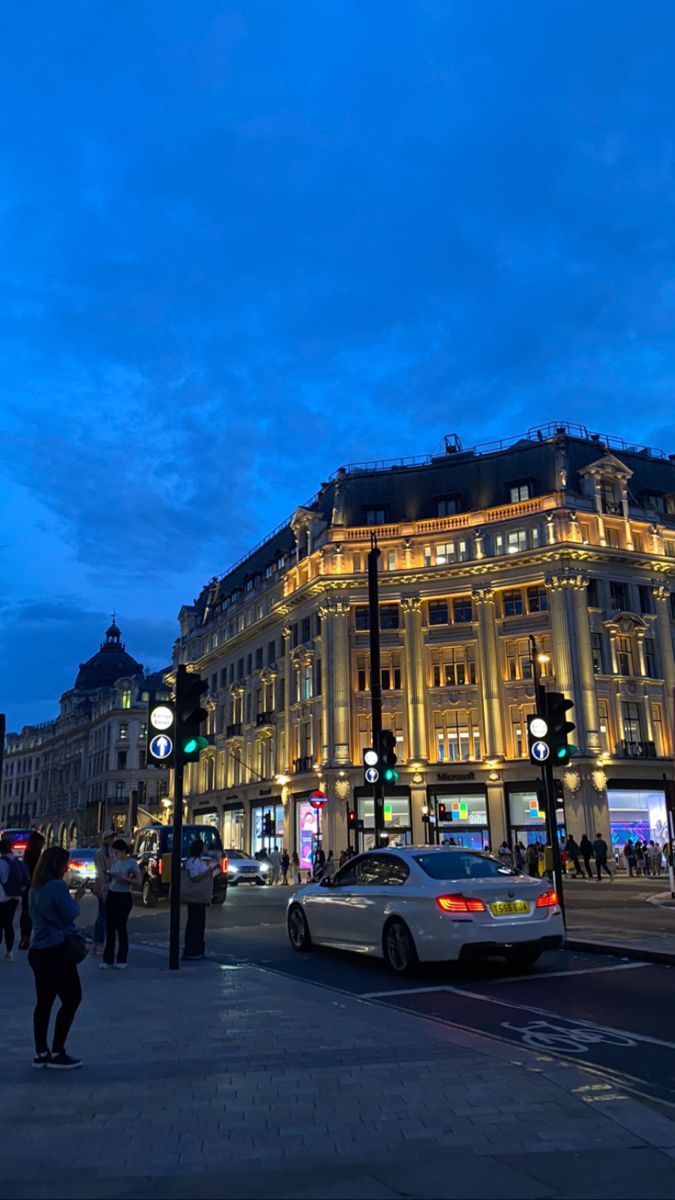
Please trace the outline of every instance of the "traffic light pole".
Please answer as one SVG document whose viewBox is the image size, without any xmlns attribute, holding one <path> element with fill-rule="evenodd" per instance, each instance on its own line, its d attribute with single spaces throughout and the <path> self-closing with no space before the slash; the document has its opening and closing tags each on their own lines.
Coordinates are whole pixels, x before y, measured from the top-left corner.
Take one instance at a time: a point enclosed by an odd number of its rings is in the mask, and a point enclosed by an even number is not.
<svg viewBox="0 0 675 1200">
<path fill-rule="evenodd" d="M 558 897 L 564 920 L 565 916 L 562 883 L 562 868 L 557 827 L 557 809 L 555 791 L 555 784 L 552 765 L 549 759 L 541 764 L 546 820 L 546 834 L 548 843 L 551 847 L 555 891 Z M 541 681 L 534 636 L 530 635 L 533 677 L 535 686 L 536 708 L 538 714 L 545 717 L 547 711 L 546 690 Z"/>
<path fill-rule="evenodd" d="M 184 770 L 184 760 L 182 748 L 177 740 L 175 748 L 174 778 L 173 838 L 171 864 L 170 912 L 169 947 L 169 970 L 179 970 L 180 930 L 180 884 L 182 848 Z M 177 666 L 175 695 L 177 711 L 180 703 L 182 687 L 187 672 L 184 664 Z"/>
<path fill-rule="evenodd" d="M 378 587 L 378 561 L 380 554 L 375 533 L 371 533 L 371 549 L 368 555 L 368 591 L 369 613 L 370 664 L 372 747 L 379 748 L 382 729 L 382 707 L 380 653 L 379 600 Z M 374 817 L 374 847 L 379 848 L 384 827 L 384 784 L 381 774 L 373 785 Z"/>
</svg>

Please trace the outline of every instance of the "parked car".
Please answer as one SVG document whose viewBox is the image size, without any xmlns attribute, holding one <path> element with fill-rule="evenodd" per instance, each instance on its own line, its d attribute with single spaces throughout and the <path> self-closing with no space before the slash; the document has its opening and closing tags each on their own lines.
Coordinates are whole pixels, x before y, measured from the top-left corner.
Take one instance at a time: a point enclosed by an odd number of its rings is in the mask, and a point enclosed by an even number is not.
<svg viewBox="0 0 675 1200">
<path fill-rule="evenodd" d="M 272 866 L 267 862 L 258 860 L 251 855 L 241 850 L 227 849 L 226 853 L 228 861 L 227 877 L 229 885 L 235 887 L 241 882 L 256 884 L 261 886 L 268 882 Z"/>
<path fill-rule="evenodd" d="M 12 850 L 17 858 L 22 858 L 26 847 L 28 838 L 32 830 L 30 829 L 6 829 L 0 833 L 3 838 L 9 838 L 12 842 Z"/>
<path fill-rule="evenodd" d="M 98 850 L 87 848 L 71 849 L 70 854 L 70 860 L 65 880 L 69 888 L 75 889 L 83 885 L 90 886 L 94 882 L 96 875 L 94 861 Z"/>
<path fill-rule="evenodd" d="M 146 907 L 155 907 L 159 901 L 169 897 L 173 833 L 172 826 L 150 825 L 138 831 L 133 839 L 132 854 L 137 859 L 141 872 L 140 892 L 142 904 Z M 211 857 L 219 856 L 221 872 L 214 877 L 213 903 L 223 904 L 226 898 L 228 862 L 217 829 L 208 825 L 183 825 L 182 835 L 181 860 L 183 864 L 193 841 L 198 838 L 204 842 L 206 853 Z"/>
<path fill-rule="evenodd" d="M 373 850 L 352 859 L 332 878 L 300 888 L 290 900 L 287 912 L 288 934 L 294 950 L 305 951 L 314 943 L 384 958 L 389 967 L 398 974 L 409 973 L 418 961 L 447 961 L 475 955 L 500 955 L 516 968 L 531 967 L 545 949 L 560 949 L 565 931 L 558 898 L 548 880 L 536 880 L 482 852 L 446 846 L 440 847 L 413 847 Z"/>
</svg>

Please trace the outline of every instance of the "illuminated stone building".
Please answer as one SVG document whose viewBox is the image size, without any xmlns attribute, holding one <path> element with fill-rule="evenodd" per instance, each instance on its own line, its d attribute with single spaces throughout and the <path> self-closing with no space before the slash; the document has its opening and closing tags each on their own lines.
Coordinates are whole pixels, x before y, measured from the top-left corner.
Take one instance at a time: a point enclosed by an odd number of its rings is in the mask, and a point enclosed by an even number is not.
<svg viewBox="0 0 675 1200">
<path fill-rule="evenodd" d="M 362 750 L 370 744 L 369 650 L 366 557 L 374 531 L 379 543 L 383 726 L 396 732 L 401 776 L 384 809 L 389 839 L 423 842 L 432 832 L 477 846 L 542 836 L 539 772 L 528 761 L 525 720 L 534 709 L 533 647 L 541 658 L 543 682 L 573 698 L 578 756 L 558 780 L 560 823 L 577 836 L 601 830 L 618 844 L 630 833 L 666 839 L 665 780 L 672 780 L 674 659 L 675 461 L 657 452 L 563 424 L 536 429 L 518 440 L 464 450 L 453 437 L 438 457 L 341 468 L 306 505 L 221 578 L 213 578 L 193 605 L 183 607 L 175 660 L 192 664 L 210 684 L 207 704 L 214 743 L 186 775 L 191 815 L 218 824 L 226 846 L 260 849 L 263 812 L 276 815 L 277 840 L 306 857 L 314 821 L 308 795 L 321 783 L 329 798 L 323 817 L 324 846 L 338 852 L 347 844 L 346 808 L 349 803 L 372 830 L 372 798 L 363 784 Z"/>
<path fill-rule="evenodd" d="M 161 674 L 145 676 L 142 666 L 128 654 L 121 640 L 121 632 L 113 620 L 98 651 L 80 667 L 73 687 L 61 697 L 59 715 L 53 720 L 7 734 L 0 814 L 0 827 L 44 827 L 49 843 L 93 845 L 104 827 L 111 825 L 121 830 L 128 828 L 129 816 L 133 820 L 140 806 L 159 818 L 166 813 L 162 802 L 169 792 L 166 773 L 146 764 L 146 723 L 149 696 L 165 691 Z"/>
</svg>

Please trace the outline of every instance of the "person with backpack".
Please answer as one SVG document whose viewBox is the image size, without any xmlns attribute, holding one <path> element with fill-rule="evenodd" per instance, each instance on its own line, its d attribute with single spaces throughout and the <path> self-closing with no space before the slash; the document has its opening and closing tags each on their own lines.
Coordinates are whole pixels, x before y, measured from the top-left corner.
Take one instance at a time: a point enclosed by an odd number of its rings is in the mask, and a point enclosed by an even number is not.
<svg viewBox="0 0 675 1200">
<path fill-rule="evenodd" d="M 9 962 L 13 960 L 14 932 L 14 917 L 19 903 L 27 887 L 29 880 L 27 868 L 12 852 L 12 841 L 8 838 L 1 838 L 0 843 L 0 944 L 4 937 L 5 949 L 5 961 Z"/>
</svg>

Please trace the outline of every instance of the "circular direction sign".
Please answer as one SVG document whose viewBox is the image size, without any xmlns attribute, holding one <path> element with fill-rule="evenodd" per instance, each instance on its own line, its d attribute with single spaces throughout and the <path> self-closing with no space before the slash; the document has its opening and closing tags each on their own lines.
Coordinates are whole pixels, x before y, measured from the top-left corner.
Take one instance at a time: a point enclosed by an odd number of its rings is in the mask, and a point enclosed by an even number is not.
<svg viewBox="0 0 675 1200">
<path fill-rule="evenodd" d="M 530 720 L 530 730 L 531 734 L 534 738 L 541 739 L 545 737 L 548 732 L 548 724 L 543 718 L 536 716 Z"/>
<path fill-rule="evenodd" d="M 367 783 L 373 784 L 377 782 L 379 778 L 379 771 L 374 767 L 369 767 L 364 771 L 365 779 Z"/>
<path fill-rule="evenodd" d="M 149 747 L 151 755 L 156 759 L 163 760 L 167 758 L 171 755 L 173 748 L 173 744 L 172 739 L 165 734 L 161 733 L 151 739 Z"/>
<path fill-rule="evenodd" d="M 532 756 L 539 762 L 545 762 L 549 757 L 550 753 L 550 749 L 547 743 L 543 741 L 535 741 L 532 746 Z"/>
<path fill-rule="evenodd" d="M 171 727 L 174 721 L 174 715 L 172 709 L 165 705 L 159 705 L 151 709 L 150 714 L 150 723 L 152 727 L 158 730 L 163 731 Z"/>
<path fill-rule="evenodd" d="M 327 802 L 327 797 L 325 793 L 319 790 L 315 790 L 310 794 L 309 801 L 310 805 L 316 810 L 323 808 Z"/>
<path fill-rule="evenodd" d="M 377 751 L 373 749 L 368 749 L 364 751 L 363 757 L 365 765 L 369 767 L 376 767 L 377 765 L 379 756 Z"/>
</svg>

